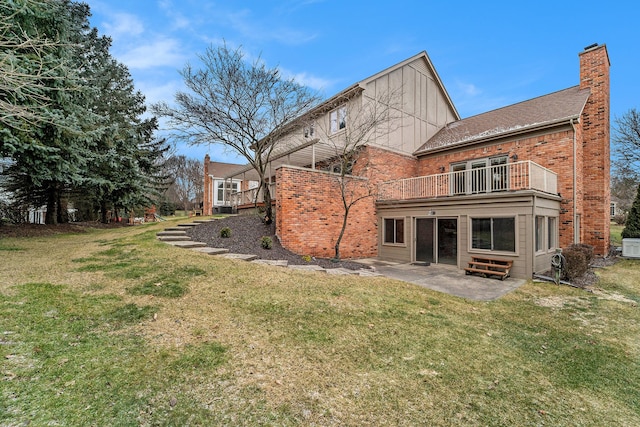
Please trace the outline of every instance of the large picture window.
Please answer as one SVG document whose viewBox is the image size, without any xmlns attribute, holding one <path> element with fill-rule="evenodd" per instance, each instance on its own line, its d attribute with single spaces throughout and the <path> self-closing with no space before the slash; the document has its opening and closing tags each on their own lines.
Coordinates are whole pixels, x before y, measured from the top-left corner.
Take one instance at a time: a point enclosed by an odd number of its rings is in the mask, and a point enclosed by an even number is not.
<svg viewBox="0 0 640 427">
<path fill-rule="evenodd" d="M 404 244 L 404 219 L 400 218 L 385 218 L 384 221 L 384 244 Z"/>
<path fill-rule="evenodd" d="M 516 245 L 515 240 L 515 217 L 506 217 L 502 218 L 471 218 L 471 233 L 472 241 L 471 245 L 472 249 L 478 249 L 509 252 L 515 252 Z"/>
</svg>

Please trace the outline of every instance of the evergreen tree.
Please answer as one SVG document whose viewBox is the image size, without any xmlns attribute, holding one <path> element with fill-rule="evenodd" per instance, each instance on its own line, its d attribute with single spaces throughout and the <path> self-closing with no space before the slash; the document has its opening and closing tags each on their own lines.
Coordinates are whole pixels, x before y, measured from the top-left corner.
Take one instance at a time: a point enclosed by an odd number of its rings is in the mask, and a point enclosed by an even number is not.
<svg viewBox="0 0 640 427">
<path fill-rule="evenodd" d="M 623 238 L 640 238 L 640 186 L 639 184 L 636 197 L 633 203 L 627 219 L 625 223 L 625 226 L 621 234 Z"/>
</svg>

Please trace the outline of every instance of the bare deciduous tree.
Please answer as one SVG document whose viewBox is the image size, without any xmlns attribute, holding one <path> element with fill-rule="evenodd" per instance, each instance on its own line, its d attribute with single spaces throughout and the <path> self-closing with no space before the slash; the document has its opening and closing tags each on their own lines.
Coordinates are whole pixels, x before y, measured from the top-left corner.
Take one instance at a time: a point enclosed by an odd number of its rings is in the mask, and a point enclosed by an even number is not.
<svg viewBox="0 0 640 427">
<path fill-rule="evenodd" d="M 216 47 L 210 46 L 200 58 L 203 66 L 200 70 L 187 65 L 181 73 L 190 92 L 178 92 L 175 96 L 176 108 L 162 102 L 153 106 L 154 113 L 168 118 L 169 126 L 176 132 L 175 136 L 192 144 L 206 144 L 217 143 L 243 156 L 258 174 L 267 216 L 272 219 L 272 199 L 268 185 L 267 166 L 273 153 L 287 129 L 287 124 L 307 111 L 318 102 L 318 97 L 307 88 L 290 79 L 283 78 L 277 68 L 267 68 L 259 57 L 251 63 L 246 61 L 240 48 L 232 50 L 225 45 Z"/>
<path fill-rule="evenodd" d="M 621 117 L 615 119 L 612 141 L 615 147 L 616 157 L 613 164 L 623 171 L 628 170 L 632 171 L 636 174 L 640 174 L 640 113 L 635 109 L 631 109 Z"/>
<path fill-rule="evenodd" d="M 202 183 L 204 174 L 202 161 L 189 158 L 183 155 L 170 157 L 165 164 L 167 173 L 173 179 L 167 191 L 167 193 L 175 198 L 173 202 L 181 205 L 185 211 L 189 211 L 202 195 L 203 188 Z"/>
<path fill-rule="evenodd" d="M 329 122 L 317 121 L 322 141 L 327 141 L 336 155 L 332 160 L 334 167 L 333 171 L 340 193 L 342 209 L 342 224 L 334 244 L 335 260 L 340 260 L 340 247 L 347 228 L 349 216 L 352 208 L 361 201 L 375 196 L 377 189 L 377 181 L 369 179 L 376 174 L 377 166 L 367 158 L 360 155 L 366 146 L 388 136 L 400 127 L 400 106 L 402 86 L 371 97 L 366 95 L 337 99 L 335 105 L 337 106 L 335 119 L 330 117 Z M 344 128 L 336 133 L 336 128 Z"/>
</svg>

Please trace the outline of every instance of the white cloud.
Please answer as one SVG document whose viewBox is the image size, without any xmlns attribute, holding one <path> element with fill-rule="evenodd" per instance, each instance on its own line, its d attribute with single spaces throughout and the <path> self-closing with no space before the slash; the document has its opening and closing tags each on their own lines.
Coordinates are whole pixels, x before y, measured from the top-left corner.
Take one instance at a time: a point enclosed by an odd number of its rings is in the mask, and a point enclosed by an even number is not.
<svg viewBox="0 0 640 427">
<path fill-rule="evenodd" d="M 292 78 L 298 83 L 302 85 L 313 89 L 318 91 L 322 91 L 327 89 L 334 85 L 334 82 L 320 77 L 314 76 L 306 72 L 302 72 L 294 73 L 286 69 L 279 67 L 280 72 L 284 78 Z"/>
<path fill-rule="evenodd" d="M 161 37 L 155 40 L 151 40 L 149 43 L 137 46 L 127 51 L 118 58 L 131 69 L 145 69 L 164 66 L 181 67 L 184 63 L 186 58 L 177 40 Z"/>
<path fill-rule="evenodd" d="M 125 13 L 114 13 L 110 16 L 112 17 L 112 22 L 104 22 L 105 33 L 116 39 L 126 36 L 138 36 L 144 32 L 144 26 L 140 19 L 134 15 Z"/>
</svg>

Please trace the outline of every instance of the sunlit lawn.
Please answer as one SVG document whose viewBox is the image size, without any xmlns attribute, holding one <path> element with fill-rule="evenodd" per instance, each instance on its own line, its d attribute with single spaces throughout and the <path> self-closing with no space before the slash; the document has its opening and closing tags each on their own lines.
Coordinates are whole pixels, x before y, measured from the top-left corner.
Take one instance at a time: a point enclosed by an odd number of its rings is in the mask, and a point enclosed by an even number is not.
<svg viewBox="0 0 640 427">
<path fill-rule="evenodd" d="M 220 259 L 159 243 L 154 236 L 166 223 L 76 235 L 0 240 L 0 348 L 1 368 L 0 425 L 274 425 L 362 426 L 367 425 L 640 426 L 640 263 L 628 260 L 597 271 L 602 279 L 594 293 L 552 284 L 529 284 L 495 302 L 477 302 L 449 296 L 401 282 L 381 278 L 339 277 Z"/>
</svg>

